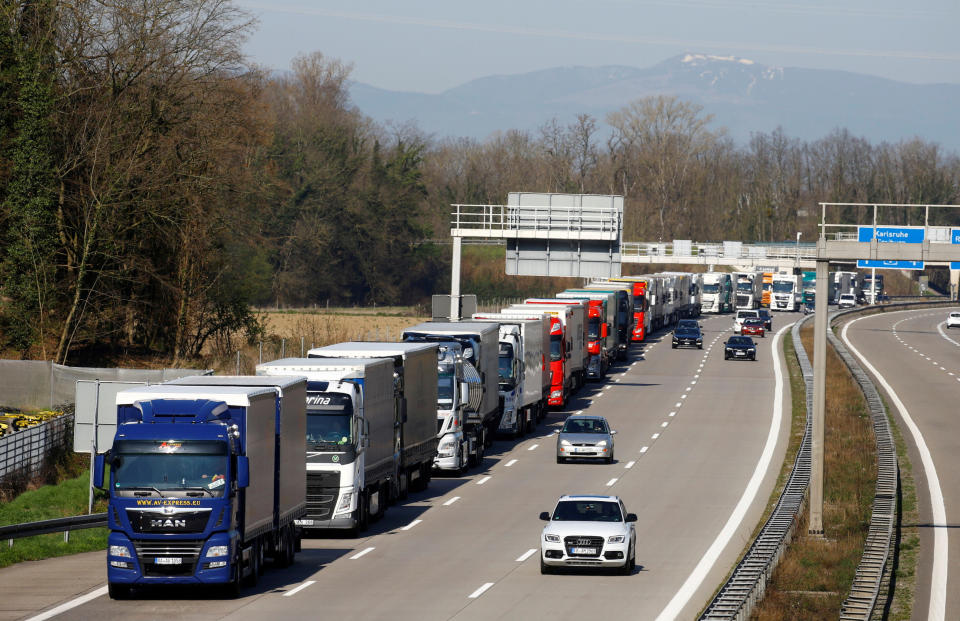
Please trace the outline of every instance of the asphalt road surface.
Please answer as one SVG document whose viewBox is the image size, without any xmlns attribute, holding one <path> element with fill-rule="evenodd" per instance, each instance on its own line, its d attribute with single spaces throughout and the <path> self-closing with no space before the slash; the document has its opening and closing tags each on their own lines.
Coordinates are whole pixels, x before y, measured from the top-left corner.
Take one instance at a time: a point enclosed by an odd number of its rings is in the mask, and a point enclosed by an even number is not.
<svg viewBox="0 0 960 621">
<path fill-rule="evenodd" d="M 632 349 L 629 361 L 614 366 L 605 382 L 588 384 L 563 412 L 552 412 L 531 435 L 516 441 L 497 440 L 481 466 L 463 477 L 434 478 L 428 489 L 395 506 L 360 539 L 307 538 L 294 566 L 283 570 L 268 569 L 258 585 L 232 601 L 209 589 L 138 591 L 133 601 L 111 601 L 106 596 L 103 552 L 25 564 L 0 571 L 0 584 L 7 595 L 0 599 L 0 619 L 45 618 L 55 611 L 60 619 L 265 619 L 323 617 L 342 619 L 578 619 L 594 617 L 600 611 L 611 618 L 692 619 L 703 608 L 742 552 L 761 516 L 782 464 L 789 431 L 789 384 L 782 364 L 782 402 L 775 398 L 776 374 L 771 348 L 774 336 L 758 340 L 758 361 L 724 360 L 722 343 L 731 333 L 732 315 L 703 317 L 704 349 L 671 350 L 668 333 Z M 540 511 L 551 511 L 558 497 L 568 493 L 616 494 L 623 498 L 628 510 L 637 514 L 637 568 L 630 577 L 576 570 L 542 576 L 539 571 Z M 615 463 L 555 463 L 555 432 L 568 414 L 580 411 L 604 415 L 619 433 L 615 438 Z M 774 313 L 775 333 L 798 317 L 792 314 Z"/>
<path fill-rule="evenodd" d="M 888 400 L 907 443 L 916 480 L 920 520 L 920 553 L 915 602 L 911 619 L 936 621 L 960 618 L 960 538 L 955 530 L 960 521 L 960 477 L 955 476 L 960 468 L 960 422 L 957 417 L 957 401 L 960 396 L 960 330 L 946 330 L 945 321 L 950 309 L 939 308 L 888 313 L 863 318 L 849 323 L 846 333 L 847 340 L 867 361 L 880 389 L 887 392 Z"/>
</svg>

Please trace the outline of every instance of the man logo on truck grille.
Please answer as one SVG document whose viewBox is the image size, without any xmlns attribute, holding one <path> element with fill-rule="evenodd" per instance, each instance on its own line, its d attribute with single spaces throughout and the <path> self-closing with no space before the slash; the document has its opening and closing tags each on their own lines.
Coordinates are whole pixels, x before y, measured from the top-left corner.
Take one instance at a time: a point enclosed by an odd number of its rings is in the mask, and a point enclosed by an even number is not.
<svg viewBox="0 0 960 621">
<path fill-rule="evenodd" d="M 166 519 L 151 519 L 150 524 L 151 528 L 186 528 L 186 519 L 172 519 L 168 518 Z"/>
</svg>

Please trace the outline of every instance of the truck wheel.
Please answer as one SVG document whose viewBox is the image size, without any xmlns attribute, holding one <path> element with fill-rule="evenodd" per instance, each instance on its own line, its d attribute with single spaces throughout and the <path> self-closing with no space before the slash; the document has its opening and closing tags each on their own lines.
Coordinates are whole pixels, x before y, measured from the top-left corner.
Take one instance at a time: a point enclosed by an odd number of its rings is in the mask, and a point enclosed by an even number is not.
<svg viewBox="0 0 960 621">
<path fill-rule="evenodd" d="M 225 585 L 225 592 L 227 597 L 231 599 L 235 599 L 241 596 L 243 585 L 243 576 L 242 557 L 240 553 L 238 552 L 234 560 L 234 565 L 230 582 Z"/>
<path fill-rule="evenodd" d="M 124 600 L 129 598 L 131 589 L 130 585 L 110 582 L 108 585 L 108 594 L 111 600 Z"/>
<path fill-rule="evenodd" d="M 459 466 L 457 470 L 458 475 L 462 476 L 465 475 L 469 468 L 470 464 L 470 457 L 468 451 L 468 444 L 464 441 L 460 446 L 459 454 L 460 462 Z"/>
<path fill-rule="evenodd" d="M 258 539 L 252 546 L 250 552 L 250 558 L 249 565 L 250 573 L 244 579 L 244 586 L 251 587 L 255 587 L 258 581 L 261 570 L 261 562 L 260 558 L 261 550 L 261 545 Z"/>
<path fill-rule="evenodd" d="M 360 494 L 358 502 L 358 530 L 362 532 L 367 530 L 370 522 L 369 503 L 369 496 L 368 492 L 365 488 Z"/>
<path fill-rule="evenodd" d="M 295 531 L 295 527 L 291 525 L 287 529 L 285 562 L 285 566 L 290 566 L 295 562 L 295 558 L 297 546 L 297 543 Z"/>
</svg>

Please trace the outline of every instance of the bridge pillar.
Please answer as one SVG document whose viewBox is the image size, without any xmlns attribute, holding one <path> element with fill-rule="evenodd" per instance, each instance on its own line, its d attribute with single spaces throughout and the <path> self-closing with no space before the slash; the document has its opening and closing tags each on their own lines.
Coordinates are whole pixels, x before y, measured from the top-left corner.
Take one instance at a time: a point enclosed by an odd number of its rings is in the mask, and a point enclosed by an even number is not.
<svg viewBox="0 0 960 621">
<path fill-rule="evenodd" d="M 451 321 L 459 321 L 460 317 L 460 281 L 462 236 L 453 236 L 452 268 L 451 281 L 450 310 L 449 317 Z"/>
<path fill-rule="evenodd" d="M 816 265 L 816 289 L 815 300 L 813 380 L 813 416 L 811 434 L 811 463 L 808 534 L 823 536 L 824 417 L 825 409 L 826 347 L 828 323 L 829 260 L 817 260 Z"/>
</svg>

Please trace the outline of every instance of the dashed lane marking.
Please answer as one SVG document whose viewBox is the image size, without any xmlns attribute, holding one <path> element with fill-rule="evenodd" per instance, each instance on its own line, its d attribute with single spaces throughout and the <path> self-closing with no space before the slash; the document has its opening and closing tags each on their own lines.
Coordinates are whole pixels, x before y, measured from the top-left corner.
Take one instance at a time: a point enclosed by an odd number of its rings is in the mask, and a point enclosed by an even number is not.
<svg viewBox="0 0 960 621">
<path fill-rule="evenodd" d="M 402 531 L 407 531 L 414 527 L 423 521 L 419 519 L 414 519 L 411 523 L 399 529 Z"/>
<path fill-rule="evenodd" d="M 527 449 L 528 451 L 532 451 L 538 448 L 539 444 L 534 444 Z"/>
<path fill-rule="evenodd" d="M 506 466 L 504 467 L 510 467 L 516 463 L 517 463 L 518 460 L 516 459 L 512 459 L 504 465 Z"/>
<path fill-rule="evenodd" d="M 484 584 L 468 596 L 471 599 L 475 599 L 480 597 L 480 596 L 495 584 L 491 582 L 489 582 Z"/>
<path fill-rule="evenodd" d="M 317 581 L 309 580 L 291 590 L 284 593 L 283 596 L 286 597 L 290 597 L 294 595 L 300 591 L 310 586 Z"/>
<path fill-rule="evenodd" d="M 649 447 L 647 446 L 642 446 L 639 452 L 642 454 L 646 453 L 648 451 Z"/>
<path fill-rule="evenodd" d="M 634 461 L 630 461 L 625 465 L 625 469 L 629 469 L 633 467 L 634 466 L 636 462 Z"/>
<path fill-rule="evenodd" d="M 663 421 L 661 425 L 662 428 L 666 428 L 667 427 L 669 423 L 667 421 Z"/>
<path fill-rule="evenodd" d="M 482 478 L 475 484 L 479 485 L 483 485 L 484 484 L 492 478 L 490 476 L 486 476 Z"/>
<path fill-rule="evenodd" d="M 458 496 L 456 496 L 452 498 L 443 503 L 443 506 L 449 506 L 453 504 L 459 500 L 461 498 Z"/>
<path fill-rule="evenodd" d="M 529 550 L 516 559 L 516 562 L 522 562 L 526 560 L 538 551 L 535 549 L 529 549 Z"/>
<path fill-rule="evenodd" d="M 350 560 L 356 560 L 362 557 L 375 549 L 375 547 L 368 547 L 361 551 L 350 557 Z"/>
<path fill-rule="evenodd" d="M 660 434 L 658 433 L 656 433 L 651 436 L 651 439 L 655 440 L 659 438 Z"/>
<path fill-rule="evenodd" d="M 609 487 L 612 486 L 617 482 L 618 478 L 611 478 L 605 485 Z"/>
</svg>

